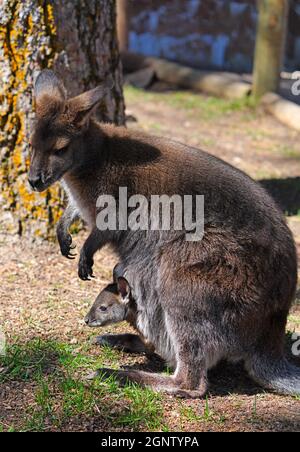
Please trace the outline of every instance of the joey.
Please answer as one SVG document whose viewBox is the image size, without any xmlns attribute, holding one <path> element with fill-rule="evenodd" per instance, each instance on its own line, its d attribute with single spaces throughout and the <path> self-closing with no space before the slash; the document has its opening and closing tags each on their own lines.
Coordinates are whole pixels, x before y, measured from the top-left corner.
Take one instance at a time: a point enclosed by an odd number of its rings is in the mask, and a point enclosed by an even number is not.
<svg viewBox="0 0 300 452">
<path fill-rule="evenodd" d="M 92 328 L 102 327 L 116 323 L 127 321 L 132 327 L 138 331 L 136 322 L 137 318 L 137 307 L 133 297 L 127 280 L 123 277 L 118 277 L 116 282 L 105 287 L 100 293 L 85 318 L 85 323 Z M 133 353 L 153 353 L 154 349 L 144 338 L 131 334 L 122 334 L 120 335 L 106 335 L 98 337 L 96 342 L 100 345 L 106 345 Z"/>
</svg>

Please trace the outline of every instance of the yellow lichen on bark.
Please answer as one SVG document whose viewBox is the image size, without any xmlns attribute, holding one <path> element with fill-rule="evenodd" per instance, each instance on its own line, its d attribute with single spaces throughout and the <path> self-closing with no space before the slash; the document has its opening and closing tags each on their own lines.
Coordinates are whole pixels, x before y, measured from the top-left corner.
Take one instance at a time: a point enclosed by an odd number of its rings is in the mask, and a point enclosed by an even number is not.
<svg viewBox="0 0 300 452">
<path fill-rule="evenodd" d="M 54 52 L 52 47 L 56 31 L 53 7 L 49 2 L 33 0 L 19 1 L 14 1 L 5 1 L 0 8 L 0 77 L 3 83 L 0 89 L 0 123 L 1 127 L 0 138 L 1 159 L 0 176 L 1 193 L 0 202 L 2 209 L 7 212 L 5 226 L 12 232 L 26 233 L 30 231 L 31 235 L 36 236 L 41 235 L 48 238 L 53 234 L 51 222 L 59 217 L 62 207 L 62 190 L 56 187 L 41 195 L 32 193 L 28 187 L 27 176 L 29 161 L 29 135 L 33 117 L 32 104 L 32 85 L 35 71 L 41 67 L 51 66 Z"/>
</svg>

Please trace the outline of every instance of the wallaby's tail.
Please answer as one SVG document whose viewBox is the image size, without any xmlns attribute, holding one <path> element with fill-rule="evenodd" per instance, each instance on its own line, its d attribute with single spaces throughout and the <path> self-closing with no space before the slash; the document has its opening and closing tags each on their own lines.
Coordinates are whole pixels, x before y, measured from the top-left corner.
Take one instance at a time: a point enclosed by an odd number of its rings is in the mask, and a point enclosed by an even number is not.
<svg viewBox="0 0 300 452">
<path fill-rule="evenodd" d="M 296 395 L 300 395 L 300 368 L 293 365 L 285 358 L 279 359 L 273 361 L 270 357 L 261 357 L 257 356 L 247 362 L 246 367 L 249 373 L 255 381 L 265 388 L 273 390 L 278 393 L 283 394 Z"/>
</svg>

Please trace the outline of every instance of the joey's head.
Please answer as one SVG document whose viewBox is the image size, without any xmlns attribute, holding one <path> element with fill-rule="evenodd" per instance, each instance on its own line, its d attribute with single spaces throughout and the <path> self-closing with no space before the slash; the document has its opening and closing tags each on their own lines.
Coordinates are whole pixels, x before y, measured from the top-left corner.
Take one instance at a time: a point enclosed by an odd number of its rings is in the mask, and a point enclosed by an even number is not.
<svg viewBox="0 0 300 452">
<path fill-rule="evenodd" d="M 108 285 L 98 296 L 89 312 L 85 318 L 85 323 L 90 327 L 99 327 L 124 321 L 126 319 L 131 299 L 131 292 L 130 287 L 126 279 L 122 277 L 117 279 L 117 283 Z"/>
<path fill-rule="evenodd" d="M 29 182 L 32 188 L 36 191 L 42 192 L 59 180 L 67 173 L 79 165 L 84 157 L 84 150 L 82 144 L 90 123 L 91 116 L 102 99 L 108 87 L 108 82 L 78 96 L 68 99 L 63 83 L 52 70 L 44 70 L 37 77 L 34 88 L 34 94 L 36 110 L 36 120 L 31 138 L 32 154 L 29 175 Z"/>
</svg>

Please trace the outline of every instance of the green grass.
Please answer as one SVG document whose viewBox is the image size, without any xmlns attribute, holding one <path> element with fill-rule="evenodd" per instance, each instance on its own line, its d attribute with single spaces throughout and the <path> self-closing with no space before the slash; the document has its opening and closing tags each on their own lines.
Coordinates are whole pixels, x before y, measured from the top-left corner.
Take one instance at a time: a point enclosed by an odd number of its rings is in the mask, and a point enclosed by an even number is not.
<svg viewBox="0 0 300 452">
<path fill-rule="evenodd" d="M 253 418 L 257 417 L 257 404 L 258 398 L 257 400 L 257 395 L 255 395 L 254 398 L 252 410 L 252 414 Z"/>
<path fill-rule="evenodd" d="M 44 342 L 41 340 L 35 340 L 23 345 L 16 344 L 8 348 L 6 357 L 1 357 L 0 362 L 1 366 L 5 369 L 0 375 L 0 383 L 9 380 L 19 380 L 24 381 L 31 380 L 36 381 L 49 369 L 51 365 L 58 357 L 59 355 L 63 356 L 64 352 L 60 345 L 53 342 Z"/>
<path fill-rule="evenodd" d="M 193 408 L 191 406 L 187 406 L 183 404 L 181 404 L 180 409 L 180 414 L 183 418 L 189 422 L 198 422 L 202 420 L 201 416 L 197 414 Z"/>
<path fill-rule="evenodd" d="M 191 406 L 189 406 L 181 402 L 179 409 L 179 412 L 181 417 L 181 421 L 192 423 L 199 423 L 224 424 L 227 419 L 225 415 L 216 412 L 211 409 L 209 396 L 206 396 L 204 406 L 201 414 L 201 410 L 198 414 L 195 409 Z"/>
<path fill-rule="evenodd" d="M 207 395 L 206 397 L 202 415 L 199 410 L 199 414 L 197 413 L 196 412 L 194 408 L 190 406 L 188 406 L 183 403 L 180 404 L 180 415 L 183 420 L 190 422 L 221 422 L 222 418 L 219 414 L 219 416 L 211 410 L 209 403 L 209 398 Z"/>
<path fill-rule="evenodd" d="M 6 427 L 2 424 L 0 422 L 0 433 L 4 432 L 8 432 L 12 433 L 15 432 L 14 428 L 12 427 Z"/>
<path fill-rule="evenodd" d="M 136 385 L 131 384 L 124 388 L 124 395 L 130 403 L 125 413 L 120 414 L 117 420 L 117 424 L 121 426 L 128 426 L 136 429 L 141 423 L 145 425 L 148 430 L 152 430 L 161 429 L 163 417 L 163 412 L 161 400 L 161 396 L 149 389 L 143 389 Z"/>
<path fill-rule="evenodd" d="M 298 160 L 300 160 L 300 150 L 294 148 L 286 145 L 282 145 L 279 147 L 279 151 L 282 156 L 293 159 Z"/>
<path fill-rule="evenodd" d="M 204 411 L 202 419 L 206 421 L 209 421 L 213 415 L 213 413 L 210 408 L 209 401 L 209 399 L 207 395 L 206 397 Z"/>
<path fill-rule="evenodd" d="M 294 315 L 290 315 L 288 318 L 288 321 L 296 325 L 297 327 L 300 326 L 300 319 L 299 317 Z"/>
<path fill-rule="evenodd" d="M 92 385 L 88 386 L 81 381 L 75 380 L 67 376 L 61 383 L 60 387 L 63 395 L 62 408 L 63 416 L 67 418 L 81 414 L 91 415 L 93 412 L 93 407 L 95 406 L 96 400 L 93 389 Z"/>
<path fill-rule="evenodd" d="M 34 401 L 29 407 L 25 407 L 18 425 L 6 427 L 2 422 L 0 413 L 0 431 L 35 431 L 60 430 L 68 421 L 79 416 L 84 418 L 97 417 L 115 427 L 121 426 L 138 430 L 143 428 L 152 429 L 163 429 L 163 413 L 161 396 L 148 389 L 144 389 L 130 383 L 121 389 L 113 375 L 107 379 L 99 377 L 90 381 L 85 378 L 88 372 L 97 370 L 105 363 L 111 366 L 115 364 L 118 358 L 118 353 L 105 347 L 98 357 L 92 354 L 89 345 L 80 348 L 53 341 L 32 340 L 26 344 L 16 343 L 8 348 L 6 357 L 0 357 L 0 367 L 4 369 L 0 374 L 0 385 L 18 381 L 30 386 L 28 390 L 34 392 Z"/>
<path fill-rule="evenodd" d="M 236 111 L 242 111 L 249 114 L 253 113 L 254 101 L 250 98 L 246 97 L 242 99 L 230 100 L 210 96 L 206 96 L 188 91 L 173 91 L 162 93 L 158 93 L 146 91 L 136 88 L 130 86 L 126 86 L 124 91 L 126 100 L 131 103 L 139 101 L 148 102 L 161 102 L 173 108 L 183 110 L 195 117 L 207 120 L 214 120 Z"/>
<path fill-rule="evenodd" d="M 255 129 L 251 128 L 246 128 L 245 130 L 248 136 L 254 140 L 256 141 L 260 141 L 265 139 L 269 139 L 273 136 L 270 133 L 263 130 L 260 130 L 256 128 Z"/>
</svg>

